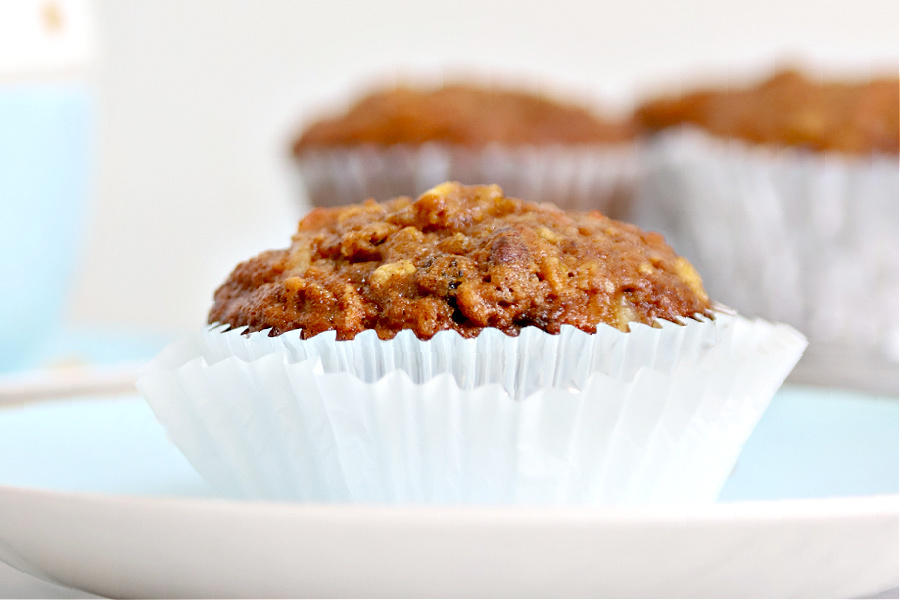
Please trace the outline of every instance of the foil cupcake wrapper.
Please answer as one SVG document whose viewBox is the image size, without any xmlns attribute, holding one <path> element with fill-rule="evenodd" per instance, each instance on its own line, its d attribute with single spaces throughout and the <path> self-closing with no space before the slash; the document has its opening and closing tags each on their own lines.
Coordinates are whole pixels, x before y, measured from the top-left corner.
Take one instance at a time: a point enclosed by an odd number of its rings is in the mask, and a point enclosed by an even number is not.
<svg viewBox="0 0 900 600">
<path fill-rule="evenodd" d="M 418 146 L 365 146 L 307 151 L 298 157 L 297 162 L 308 201 L 312 206 L 334 206 L 359 202 L 370 197 L 382 201 L 400 196 L 415 197 L 436 185 L 446 181 L 457 181 L 467 184 L 499 184 L 507 195 L 537 202 L 549 202 L 567 210 L 598 210 L 612 217 L 622 214 L 632 196 L 637 168 L 637 151 L 634 143 L 618 143 L 601 146 L 581 146 L 511 147 L 492 145 L 481 149 L 429 143 Z"/>
<path fill-rule="evenodd" d="M 684 326 L 660 321 L 659 328 L 637 325 L 629 334 L 602 325 L 594 335 L 568 327 L 558 336 L 531 329 L 514 338 L 491 329 L 471 340 L 446 331 L 425 342 L 403 333 L 389 342 L 364 334 L 349 342 L 323 334 L 304 341 L 296 334 L 275 337 L 209 328 L 173 345 L 148 366 L 137 385 L 172 439 L 199 472 L 224 494 L 247 498 L 317 502 L 483 504 L 609 504 L 714 500 L 752 429 L 806 345 L 804 337 L 789 327 L 722 313 L 712 319 L 686 320 Z"/>
<path fill-rule="evenodd" d="M 889 392 L 897 392 L 898 350 L 898 164 L 896 156 L 847 157 L 837 154 L 754 146 L 740 141 L 717 139 L 693 127 L 665 131 L 643 145 L 641 181 L 629 219 L 643 228 L 661 232 L 678 253 L 689 259 L 703 276 L 708 294 L 744 313 L 791 324 L 809 336 L 810 347 L 794 374 L 797 380 L 813 383 L 850 386 Z"/>
</svg>

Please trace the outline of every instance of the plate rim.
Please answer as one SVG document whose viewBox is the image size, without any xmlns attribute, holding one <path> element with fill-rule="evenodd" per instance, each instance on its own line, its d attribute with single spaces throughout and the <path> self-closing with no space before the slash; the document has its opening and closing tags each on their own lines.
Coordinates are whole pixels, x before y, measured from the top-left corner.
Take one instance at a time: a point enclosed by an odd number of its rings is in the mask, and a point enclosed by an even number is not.
<svg viewBox="0 0 900 600">
<path fill-rule="evenodd" d="M 732 521 L 737 518 L 814 520 L 824 518 L 883 517 L 900 519 L 900 494 L 819 498 L 791 498 L 772 500 L 745 500 L 730 502 L 692 503 L 666 503 L 639 505 L 593 506 L 464 505 L 311 503 L 233 499 L 222 496 L 193 497 L 54 490 L 40 488 L 0 485 L 0 501 L 37 500 L 45 502 L 69 502 L 81 505 L 100 504 L 111 506 L 130 505 L 135 508 L 166 509 L 181 511 L 251 513 L 263 510 L 292 515 L 331 519 L 366 519 L 371 518 L 429 520 L 434 518 L 459 520 L 488 518 L 497 523 L 533 522 L 536 516 L 551 522 L 641 523 L 664 522 L 674 519 L 702 522 Z"/>
<path fill-rule="evenodd" d="M 347 595 L 359 596 L 371 584 L 389 597 L 420 596 L 470 562 L 473 549 L 466 540 L 500 539 L 491 552 L 501 551 L 510 540 L 551 540 L 550 548 L 563 540 L 595 540 L 588 545 L 630 544 L 629 540 L 663 540 L 662 549 L 681 532 L 697 531 L 699 543 L 686 560 L 689 567 L 709 563 L 709 550 L 729 545 L 757 531 L 804 531 L 815 538 L 857 531 L 864 537 L 877 531 L 879 554 L 889 557 L 869 566 L 867 572 L 839 584 L 850 598 L 896 585 L 896 570 L 885 566 L 896 556 L 900 495 L 894 495 L 612 507 L 431 506 L 423 505 L 333 505 L 160 496 L 143 496 L 85 492 L 66 492 L 0 485 L 0 513 L 12 517 L 4 524 L 0 518 L 0 561 L 47 581 L 102 596 L 141 596 L 169 591 L 180 597 L 219 597 L 231 585 L 243 586 L 242 593 L 259 597 L 295 595 Z M 390 582 L 366 569 L 357 585 L 328 578 L 298 585 L 292 578 L 274 584 L 264 578 L 268 567 L 248 566 L 256 573 L 238 583 L 200 583 L 184 575 L 158 585 L 153 569 L 124 580 L 107 566 L 82 567 L 61 559 L 70 550 L 48 543 L 50 531 L 31 533 L 21 520 L 38 519 L 47 514 L 50 524 L 74 518 L 81 524 L 75 539 L 82 539 L 93 526 L 102 526 L 93 554 L 108 552 L 119 543 L 120 527 L 158 551 L 154 538 L 171 526 L 189 525 L 201 548 L 212 539 L 221 539 L 219 524 L 229 523 L 242 543 L 223 550 L 229 560 L 245 560 L 245 553 L 274 534 L 302 534 L 289 546 L 302 555 L 310 551 L 308 540 L 334 533 L 332 546 L 326 544 L 325 563 L 333 566 L 335 549 L 361 535 L 365 552 L 398 535 L 410 535 L 412 546 L 442 547 L 451 564 L 427 569 L 414 583 Z M 516 597 L 529 597 L 511 581 L 510 566 L 500 562 L 499 575 L 459 587 L 457 597 L 482 596 L 477 590 L 517 589 Z M 799 579 L 764 585 L 761 594 L 779 597 L 789 589 L 796 594 L 803 577 L 811 576 L 807 552 L 802 555 Z M 715 597 L 736 593 L 726 573 L 706 580 Z M 639 590 L 669 585 L 699 593 L 692 585 L 664 579 L 646 585 L 616 583 Z M 596 581 L 576 577 L 572 588 L 580 595 L 594 589 Z M 145 554 L 129 552 L 115 568 L 128 569 Z M 525 562 L 541 560 L 547 549 L 526 550 Z M 549 582 L 569 567 L 551 561 Z M 404 551 L 387 552 L 388 562 L 404 555 Z M 860 540 L 851 536 L 850 547 L 859 550 Z M 820 582 L 817 596 L 831 588 Z M 165 561 L 156 571 L 175 568 Z"/>
</svg>

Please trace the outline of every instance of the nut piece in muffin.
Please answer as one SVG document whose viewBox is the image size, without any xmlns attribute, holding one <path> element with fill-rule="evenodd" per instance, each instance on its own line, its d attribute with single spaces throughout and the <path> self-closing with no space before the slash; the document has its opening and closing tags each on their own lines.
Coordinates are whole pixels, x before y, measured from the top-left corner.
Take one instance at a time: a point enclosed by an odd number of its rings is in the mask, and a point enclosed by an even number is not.
<svg viewBox="0 0 900 600">
<path fill-rule="evenodd" d="M 608 218 L 598 212 L 567 213 L 552 206 L 505 197 L 499 186 L 466 186 L 444 182 L 414 200 L 403 196 L 380 204 L 371 200 L 353 206 L 314 209 L 301 221 L 290 248 L 265 252 L 237 267 L 217 292 L 208 320 L 256 331 L 270 328 L 273 335 L 300 328 L 305 338 L 333 329 L 341 341 L 373 328 L 381 339 L 389 339 L 405 328 L 427 340 L 441 330 L 452 330 L 471 338 L 490 326 L 513 336 L 528 325 L 556 334 L 565 323 L 592 334 L 601 323 L 626 331 L 628 322 L 651 324 L 657 319 L 675 320 L 710 311 L 711 305 L 698 275 L 688 261 L 676 255 L 660 236 Z"/>
<path fill-rule="evenodd" d="M 415 89 L 403 87 L 372 93 L 353 105 L 346 114 L 315 122 L 306 129 L 295 143 L 294 153 L 298 155 L 311 148 L 372 144 L 376 145 L 417 144 L 432 142 L 473 147 L 496 143 L 510 146 L 560 144 L 591 144 L 629 141 L 635 136 L 631 121 L 606 121 L 583 108 L 550 100 L 520 91 L 481 88 L 469 85 L 456 84 L 434 89 Z"/>
<path fill-rule="evenodd" d="M 694 124 L 719 137 L 742 139 L 749 142 L 804 147 L 816 151 L 834 151 L 846 154 L 867 154 L 874 153 L 897 154 L 900 150 L 900 137 L 898 133 L 898 114 L 900 107 L 900 79 L 894 77 L 854 83 L 832 81 L 821 83 L 812 81 L 796 71 L 786 70 L 753 87 L 729 90 L 702 90 L 677 98 L 664 98 L 649 102 L 637 110 L 636 117 L 641 126 L 654 130 L 682 124 Z"/>
</svg>

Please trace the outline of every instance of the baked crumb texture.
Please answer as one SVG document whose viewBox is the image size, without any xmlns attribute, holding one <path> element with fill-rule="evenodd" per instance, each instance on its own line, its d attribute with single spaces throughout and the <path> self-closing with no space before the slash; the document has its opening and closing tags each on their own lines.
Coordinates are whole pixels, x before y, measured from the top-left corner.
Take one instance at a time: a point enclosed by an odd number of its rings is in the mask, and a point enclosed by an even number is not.
<svg viewBox="0 0 900 600">
<path fill-rule="evenodd" d="M 655 130 L 681 124 L 695 124 L 720 137 L 743 139 L 752 142 L 804 147 L 818 151 L 835 151 L 847 154 L 898 153 L 900 146 L 898 115 L 900 111 L 900 78 L 883 78 L 855 84 L 836 82 L 814 82 L 795 71 L 789 70 L 778 73 L 758 86 L 732 90 L 702 90 L 677 98 L 664 98 L 645 104 L 636 113 L 638 122 L 645 128 Z"/>
<path fill-rule="evenodd" d="M 389 339 L 406 328 L 424 340 L 443 330 L 454 330 L 467 338 L 490 326 L 512 335 L 529 325 L 557 334 L 564 323 L 592 333 L 601 322 L 625 331 L 629 322 L 651 324 L 657 318 L 672 320 L 706 312 L 711 308 L 699 276 L 688 261 L 676 255 L 660 236 L 608 218 L 597 212 L 582 214 L 566 213 L 549 204 L 537 204 L 506 197 L 498 186 L 467 186 L 445 182 L 414 200 L 403 197 L 379 204 L 371 200 L 342 208 L 316 208 L 301 221 L 290 248 L 265 252 L 239 265 L 216 293 L 209 320 L 255 331 L 271 328 L 273 335 L 300 328 L 305 338 L 333 329 L 341 341 L 373 328 L 381 339 Z"/>
<path fill-rule="evenodd" d="M 493 143 L 508 145 L 588 144 L 629 141 L 634 137 L 634 126 L 630 120 L 614 122 L 602 119 L 584 108 L 561 103 L 523 92 L 508 90 L 493 90 L 464 85 L 450 85 L 439 89 L 419 90 L 404 87 L 376 92 L 367 96 L 351 107 L 346 114 L 315 122 L 305 130 L 295 144 L 294 151 L 299 154 L 308 149 L 336 146 L 414 144 L 432 142 L 479 147 Z"/>
</svg>

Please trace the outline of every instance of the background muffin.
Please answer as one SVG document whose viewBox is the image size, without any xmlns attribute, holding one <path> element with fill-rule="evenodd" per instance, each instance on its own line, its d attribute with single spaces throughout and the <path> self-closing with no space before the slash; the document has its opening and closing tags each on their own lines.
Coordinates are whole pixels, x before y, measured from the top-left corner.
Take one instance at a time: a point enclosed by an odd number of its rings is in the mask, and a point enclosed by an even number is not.
<svg viewBox="0 0 900 600">
<path fill-rule="evenodd" d="M 635 165 L 633 153 L 634 128 L 630 120 L 609 120 L 577 106 L 515 90 L 456 84 L 434 89 L 400 87 L 373 92 L 353 105 L 346 113 L 312 123 L 300 135 L 293 148 L 311 204 L 318 206 L 345 204 L 367 197 L 383 200 L 402 195 L 415 196 L 443 181 L 456 180 L 471 184 L 496 182 L 513 195 L 555 203 L 564 208 L 615 210 L 631 191 Z"/>
<path fill-rule="evenodd" d="M 636 111 L 641 125 L 658 133 L 646 147 L 641 188 L 632 218 L 640 225 L 660 231 L 702 272 L 711 295 L 739 310 L 793 324 L 810 337 L 810 348 L 794 375 L 798 380 L 889 390 L 897 390 L 898 299 L 898 79 L 887 78 L 858 82 L 818 82 L 787 70 L 755 86 L 739 89 L 705 90 L 649 102 Z"/>
<path fill-rule="evenodd" d="M 245 497 L 326 502 L 527 504 L 611 504 L 713 500 L 730 472 L 744 441 L 805 346 L 805 339 L 789 327 L 745 319 L 710 306 L 696 272 L 658 237 L 595 213 L 571 215 L 551 207 L 505 197 L 498 186 L 468 187 L 446 183 L 418 197 L 315 211 L 301 222 L 290 249 L 265 253 L 239 266 L 219 290 L 209 320 L 224 322 L 173 345 L 150 365 L 138 385 L 171 437 L 200 472 L 221 491 Z"/>
<path fill-rule="evenodd" d="M 753 87 L 734 89 L 710 89 L 693 92 L 677 98 L 663 98 L 643 104 L 636 112 L 636 118 L 642 127 L 654 131 L 681 125 L 695 125 L 716 137 L 737 139 L 758 144 L 798 147 L 818 152 L 831 151 L 846 155 L 897 154 L 900 149 L 898 113 L 898 78 L 884 78 L 855 83 L 832 81 L 814 81 L 795 70 L 784 70 Z"/>
<path fill-rule="evenodd" d="M 456 84 L 429 90 L 399 87 L 370 94 L 351 107 L 346 114 L 314 122 L 304 131 L 294 146 L 295 155 L 314 148 L 355 146 L 365 144 L 387 145 L 435 142 L 476 147 L 498 143 L 512 146 L 554 144 L 599 144 L 631 141 L 634 132 L 630 122 L 602 120 L 584 108 L 519 91 L 500 89 L 485 89 L 467 85 Z"/>
</svg>

